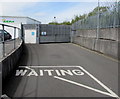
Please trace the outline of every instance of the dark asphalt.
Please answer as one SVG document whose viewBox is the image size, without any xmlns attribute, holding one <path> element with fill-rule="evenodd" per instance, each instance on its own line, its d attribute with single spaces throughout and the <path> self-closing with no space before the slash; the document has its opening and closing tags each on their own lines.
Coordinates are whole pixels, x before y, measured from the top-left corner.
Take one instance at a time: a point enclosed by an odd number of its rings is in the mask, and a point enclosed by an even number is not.
<svg viewBox="0 0 120 99">
<path fill-rule="evenodd" d="M 91 76 L 84 71 L 85 70 L 91 74 L 105 85 L 111 90 L 118 95 L 118 63 L 115 61 L 105 57 L 96 53 L 91 52 L 73 44 L 67 43 L 60 43 L 56 44 L 31 44 L 26 45 L 25 49 L 20 61 L 19 62 L 19 66 L 24 66 L 23 69 L 19 68 L 19 70 L 24 70 L 24 67 L 27 66 L 29 67 L 32 66 L 34 67 L 30 67 L 35 70 L 38 75 L 38 76 L 33 75 L 29 76 L 27 75 L 29 74 L 31 70 L 27 69 L 25 69 L 29 71 L 23 76 L 15 76 L 15 73 L 13 73 L 12 77 L 10 77 L 5 86 L 3 90 L 4 93 L 11 97 L 111 97 L 111 96 L 103 94 L 99 92 L 97 92 L 88 88 L 83 87 L 66 81 L 55 78 L 56 76 L 65 79 L 79 83 L 90 87 L 91 88 L 97 89 L 103 92 L 105 92 L 109 93 L 101 84 L 92 79 Z M 72 71 L 73 70 L 79 70 L 85 74 L 83 75 L 69 75 L 69 74 L 58 76 L 55 72 L 55 70 L 68 70 Z M 53 70 L 52 75 L 53 76 L 49 76 L 48 73 L 44 72 L 44 76 L 39 76 L 39 71 L 42 70 Z M 84 70 L 80 68 L 74 66 L 80 66 L 84 68 Z M 65 66 L 63 67 L 57 67 L 58 66 Z M 44 67 L 44 66 L 48 66 L 49 67 Z M 71 66 L 73 67 L 68 67 Z"/>
</svg>

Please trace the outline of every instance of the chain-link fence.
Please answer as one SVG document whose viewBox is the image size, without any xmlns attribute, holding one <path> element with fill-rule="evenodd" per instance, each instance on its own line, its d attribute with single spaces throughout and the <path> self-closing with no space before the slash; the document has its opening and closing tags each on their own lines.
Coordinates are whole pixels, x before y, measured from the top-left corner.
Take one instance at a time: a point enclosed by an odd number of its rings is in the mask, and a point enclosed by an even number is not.
<svg viewBox="0 0 120 99">
<path fill-rule="evenodd" d="M 115 28 L 120 26 L 120 1 L 106 0 L 102 1 L 104 0 L 99 0 L 98 3 L 98 7 L 96 9 L 96 13 L 94 12 L 92 12 L 96 14 L 95 15 L 91 15 L 91 17 L 89 14 L 83 19 L 76 22 L 72 25 L 72 28 L 76 30 L 83 29 L 89 29 L 104 28 Z"/>
<path fill-rule="evenodd" d="M 2 24 L 0 24 L 0 59 L 1 59 L 9 54 L 17 48 L 17 45 L 18 47 L 21 41 L 21 30 L 18 28 L 13 26 Z"/>
</svg>

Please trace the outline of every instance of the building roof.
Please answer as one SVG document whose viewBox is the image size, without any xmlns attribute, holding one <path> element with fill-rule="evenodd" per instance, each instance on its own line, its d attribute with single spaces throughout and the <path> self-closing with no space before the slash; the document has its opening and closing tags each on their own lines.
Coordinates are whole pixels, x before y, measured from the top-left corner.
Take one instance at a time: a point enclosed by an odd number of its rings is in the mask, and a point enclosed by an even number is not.
<svg viewBox="0 0 120 99">
<path fill-rule="evenodd" d="M 32 18 L 25 16 L 0 16 L 0 17 L 4 17 L 15 18 L 27 18 L 37 22 L 41 23 L 41 22 Z"/>
</svg>

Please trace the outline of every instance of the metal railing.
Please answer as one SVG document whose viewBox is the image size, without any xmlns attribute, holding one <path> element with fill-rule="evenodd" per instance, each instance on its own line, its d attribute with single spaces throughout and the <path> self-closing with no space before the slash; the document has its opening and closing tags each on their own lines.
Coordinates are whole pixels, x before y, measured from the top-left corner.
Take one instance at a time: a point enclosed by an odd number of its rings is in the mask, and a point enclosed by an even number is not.
<svg viewBox="0 0 120 99">
<path fill-rule="evenodd" d="M 15 49 L 16 49 L 16 48 L 19 44 L 21 40 L 21 29 L 17 27 L 9 25 L 4 24 L 0 24 L 1 29 L 0 27 L 0 29 L 3 30 L 2 35 L 0 42 L 0 59 L 1 59 L 10 53 Z M 5 40 L 5 35 L 4 30 L 8 32 L 12 37 L 11 39 Z"/>
</svg>

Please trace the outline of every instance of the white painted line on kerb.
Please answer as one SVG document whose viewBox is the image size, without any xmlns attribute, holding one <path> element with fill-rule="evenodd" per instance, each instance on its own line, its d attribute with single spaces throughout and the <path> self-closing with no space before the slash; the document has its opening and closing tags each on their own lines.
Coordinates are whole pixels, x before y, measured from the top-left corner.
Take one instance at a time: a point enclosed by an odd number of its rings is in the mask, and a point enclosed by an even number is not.
<svg viewBox="0 0 120 99">
<path fill-rule="evenodd" d="M 62 78 L 63 77 L 54 76 L 54 78 L 67 82 L 68 82 L 75 85 L 86 88 L 99 93 L 113 97 L 117 97 L 111 94 L 97 89 L 84 85 L 70 80 Z"/>
<path fill-rule="evenodd" d="M 77 66 L 87 74 L 94 80 L 99 84 L 110 93 L 117 98 L 120 99 L 120 97 L 110 89 L 100 81 L 87 71 L 82 67 L 81 66 Z"/>
</svg>

